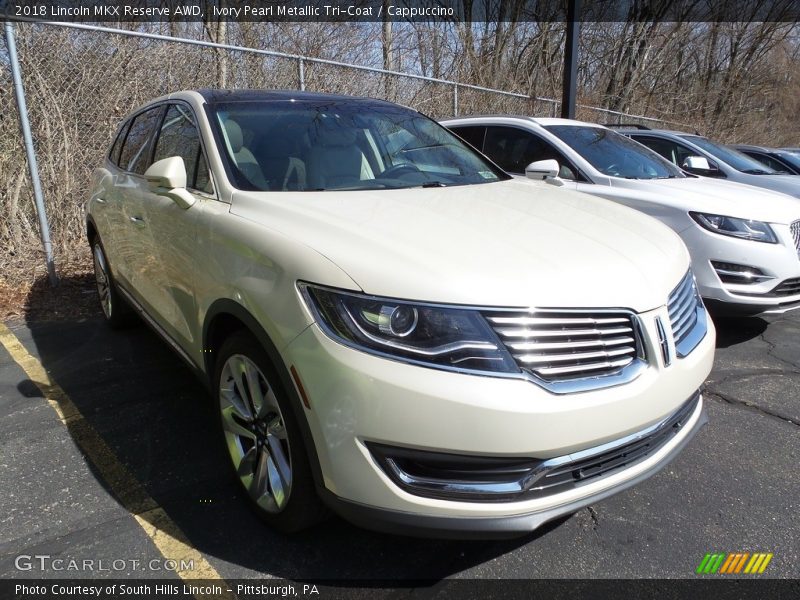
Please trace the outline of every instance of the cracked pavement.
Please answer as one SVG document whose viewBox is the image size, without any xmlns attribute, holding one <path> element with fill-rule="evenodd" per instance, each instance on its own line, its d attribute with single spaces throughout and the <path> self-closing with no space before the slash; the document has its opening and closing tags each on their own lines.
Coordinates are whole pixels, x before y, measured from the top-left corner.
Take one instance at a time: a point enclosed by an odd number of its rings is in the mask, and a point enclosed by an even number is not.
<svg viewBox="0 0 800 600">
<path fill-rule="evenodd" d="M 210 440 L 214 433 L 210 415 L 196 402 L 203 390 L 180 360 L 144 326 L 112 333 L 95 317 L 76 321 L 11 323 L 15 336 L 36 356 L 119 458 L 214 567 L 226 579 L 276 577 L 300 579 L 580 578 L 696 578 L 694 571 L 706 552 L 774 552 L 774 558 L 763 577 L 799 578 L 800 569 L 800 313 L 777 318 L 717 320 L 718 340 L 715 366 L 707 383 L 706 403 L 710 421 L 676 459 L 651 479 L 523 538 L 508 541 L 468 542 L 411 539 L 365 532 L 336 518 L 292 538 L 275 534 L 254 517 L 227 473 L 226 460 Z M 46 552 L 64 558 L 148 559 L 158 553 L 81 455 L 70 436 L 24 373 L 0 346 L 0 430 L 0 487 L 11 492 L 0 495 L 0 577 L 54 576 L 58 573 L 18 572 L 13 558 L 22 553 Z"/>
<path fill-rule="evenodd" d="M 800 322 L 794 315 L 781 318 L 725 320 L 720 320 L 718 326 L 718 342 L 714 368 L 707 382 L 706 394 L 714 399 L 763 413 L 786 422 L 796 427 L 800 426 Z M 745 339 L 753 334 L 752 339 Z"/>
</svg>

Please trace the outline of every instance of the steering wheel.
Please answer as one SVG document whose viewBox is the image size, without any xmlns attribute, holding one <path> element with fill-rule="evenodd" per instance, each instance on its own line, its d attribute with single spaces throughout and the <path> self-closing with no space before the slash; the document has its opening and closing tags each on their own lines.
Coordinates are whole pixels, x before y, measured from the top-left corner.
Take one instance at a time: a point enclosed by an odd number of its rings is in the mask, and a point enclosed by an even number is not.
<svg viewBox="0 0 800 600">
<path fill-rule="evenodd" d="M 386 177 L 390 178 L 399 176 L 405 173 L 420 173 L 422 172 L 419 168 L 412 164 L 408 163 L 403 163 L 391 167 L 387 169 L 381 174 L 381 178 Z"/>
</svg>

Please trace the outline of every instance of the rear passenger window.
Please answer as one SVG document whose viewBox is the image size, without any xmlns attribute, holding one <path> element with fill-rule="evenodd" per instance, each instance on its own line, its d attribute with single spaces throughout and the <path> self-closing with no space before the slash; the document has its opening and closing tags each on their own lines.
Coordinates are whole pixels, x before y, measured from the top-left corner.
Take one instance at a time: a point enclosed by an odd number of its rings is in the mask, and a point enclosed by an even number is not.
<svg viewBox="0 0 800 600">
<path fill-rule="evenodd" d="M 201 147 L 199 133 L 196 127 L 193 116 L 189 108 L 181 105 L 171 105 L 167 111 L 155 148 L 154 161 L 174 156 L 178 156 L 183 159 L 187 174 L 187 187 L 210 193 L 211 187 L 208 169 Z"/>
<path fill-rule="evenodd" d="M 162 107 L 160 106 L 148 110 L 135 117 L 128 133 L 121 151 L 119 163 L 120 168 L 139 174 L 143 174 L 150 164 L 149 156 L 150 138 L 160 118 Z"/>
</svg>

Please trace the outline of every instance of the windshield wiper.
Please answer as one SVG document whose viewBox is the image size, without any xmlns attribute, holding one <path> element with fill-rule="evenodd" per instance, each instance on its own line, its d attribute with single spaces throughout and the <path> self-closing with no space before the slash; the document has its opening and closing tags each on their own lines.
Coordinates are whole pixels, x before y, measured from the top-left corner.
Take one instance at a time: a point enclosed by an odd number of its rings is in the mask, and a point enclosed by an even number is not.
<svg viewBox="0 0 800 600">
<path fill-rule="evenodd" d="M 440 147 L 451 146 L 454 144 L 444 143 L 433 143 L 433 144 L 411 147 L 406 147 L 402 148 L 397 152 L 403 153 L 420 150 L 430 149 Z"/>
<path fill-rule="evenodd" d="M 440 181 L 429 181 L 422 184 L 421 185 L 422 188 L 445 187 L 448 187 L 446 186 L 448 185 Z"/>
<path fill-rule="evenodd" d="M 769 172 L 759 169 L 747 169 L 742 171 L 747 174 L 754 174 L 759 175 L 770 174 Z"/>
</svg>

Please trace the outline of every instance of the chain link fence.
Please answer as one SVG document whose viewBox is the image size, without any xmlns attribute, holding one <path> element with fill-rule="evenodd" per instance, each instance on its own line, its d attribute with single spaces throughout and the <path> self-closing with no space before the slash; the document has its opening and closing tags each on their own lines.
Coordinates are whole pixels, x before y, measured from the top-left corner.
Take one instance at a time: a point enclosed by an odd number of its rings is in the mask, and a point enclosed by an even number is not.
<svg viewBox="0 0 800 600">
<path fill-rule="evenodd" d="M 434 117 L 476 113 L 507 113 L 557 117 L 561 107 L 558 101 L 354 66 L 245 48 L 215 47 L 177 38 L 147 37 L 130 32 L 112 33 L 102 28 L 20 23 L 16 25 L 17 44 L 29 114 L 57 264 L 89 258 L 83 235 L 83 206 L 94 167 L 99 166 L 120 118 L 147 100 L 176 90 L 209 87 L 281 89 L 300 89 L 377 97 L 410 106 Z M 0 161 L 0 274 L 42 264 L 38 227 L 11 81 L 6 40 L 0 46 Z M 602 109 L 579 109 L 579 117 L 598 122 L 616 120 L 615 115 L 603 115 Z"/>
</svg>

